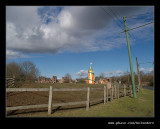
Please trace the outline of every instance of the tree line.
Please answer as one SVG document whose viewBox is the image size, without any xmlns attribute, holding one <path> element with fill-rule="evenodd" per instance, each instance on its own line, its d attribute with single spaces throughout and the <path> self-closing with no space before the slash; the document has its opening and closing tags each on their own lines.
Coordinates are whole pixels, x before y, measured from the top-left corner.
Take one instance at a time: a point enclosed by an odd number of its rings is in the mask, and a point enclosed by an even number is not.
<svg viewBox="0 0 160 129">
<path fill-rule="evenodd" d="M 13 62 L 9 62 L 11 63 L 6 64 L 6 77 L 9 78 L 15 77 L 15 80 L 20 81 L 27 82 L 25 81 L 31 82 L 35 82 L 38 78 L 40 74 L 40 71 L 39 70 L 33 62 L 29 61 L 25 61 L 20 63 Z"/>
<path fill-rule="evenodd" d="M 117 76 L 113 76 L 109 77 L 112 83 L 115 82 L 119 82 L 117 83 L 122 82 L 120 83 L 128 85 L 132 84 L 131 77 L 130 73 L 129 72 L 125 72 L 123 75 Z M 151 72 L 146 73 L 142 71 L 140 71 L 141 84 L 144 86 L 144 85 L 147 86 L 153 86 L 154 82 L 153 83 L 154 79 L 154 76 L 153 71 Z M 97 82 L 99 80 L 103 80 L 105 78 L 105 74 L 101 73 L 100 75 L 95 77 L 95 81 Z M 80 83 L 85 83 L 85 80 L 89 79 L 86 77 L 84 78 L 77 78 L 76 80 Z M 138 85 L 138 76 L 134 71 L 135 84 Z"/>
<path fill-rule="evenodd" d="M 6 77 L 8 78 L 12 78 L 14 76 L 16 80 L 16 82 L 33 82 L 37 81 L 39 76 L 40 76 L 40 72 L 39 70 L 33 62 L 29 61 L 25 61 L 20 63 L 13 62 L 6 64 Z M 154 76 L 153 71 L 148 73 L 145 73 L 141 71 L 140 74 L 141 79 L 141 83 L 142 85 L 146 85 L 153 86 L 153 81 Z M 115 82 L 119 82 L 119 81 L 124 84 L 131 84 L 131 75 L 127 72 L 120 76 L 114 76 L 110 77 L 111 81 L 112 82 L 117 81 Z M 65 81 L 65 83 L 74 82 L 72 79 L 71 75 L 68 73 L 66 73 L 64 77 L 66 78 Z M 77 78 L 76 77 L 77 83 L 86 83 L 86 80 L 89 78 L 87 77 L 83 78 Z M 95 81 L 102 80 L 106 77 L 105 76 L 102 72 L 100 75 L 95 77 Z M 135 78 L 135 84 L 138 84 L 138 76 L 135 72 L 134 74 Z M 148 84 L 145 84 L 146 83 Z"/>
</svg>

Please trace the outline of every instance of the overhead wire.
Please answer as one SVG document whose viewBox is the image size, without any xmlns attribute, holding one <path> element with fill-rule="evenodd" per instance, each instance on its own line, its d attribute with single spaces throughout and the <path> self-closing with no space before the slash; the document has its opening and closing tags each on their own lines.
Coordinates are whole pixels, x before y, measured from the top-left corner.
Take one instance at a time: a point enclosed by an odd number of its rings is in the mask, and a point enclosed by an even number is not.
<svg viewBox="0 0 160 129">
<path fill-rule="evenodd" d="M 153 12 L 145 12 L 147 13 L 138 14 L 134 15 L 126 16 L 126 18 L 132 18 L 136 16 L 146 15 L 147 14 L 151 14 L 152 13 L 153 15 Z"/>
<path fill-rule="evenodd" d="M 153 62 L 143 62 L 138 64 L 145 64 L 152 63 L 153 65 Z"/>
<path fill-rule="evenodd" d="M 110 8 L 108 6 L 108 9 L 110 9 L 110 12 L 112 12 L 116 18 L 117 18 L 120 23 L 123 24 L 123 22 L 121 20 L 120 21 L 118 17 L 121 17 L 113 11 L 111 7 Z M 128 32 L 130 38 L 134 43 L 135 41 L 136 40 L 134 35 L 132 35 Z M 134 57 L 136 58 L 137 57 L 133 50 L 131 46 L 130 47 Z M 122 28 L 124 27 L 120 27 Z M 122 30 L 123 30 L 124 29 L 122 29 Z M 126 45 L 126 47 L 127 47 L 127 46 Z"/>
<path fill-rule="evenodd" d="M 108 8 L 107 9 L 103 7 L 100 8 L 103 9 L 104 12 L 114 19 L 116 19 L 112 16 L 111 12 L 110 14 L 108 10 L 107 12 Z M 123 30 L 123 29 L 119 23 L 115 20 L 116 24 Z"/>
<path fill-rule="evenodd" d="M 112 12 L 119 22 L 123 25 L 123 21 L 122 21 L 118 18 L 120 17 L 116 12 L 112 11 L 114 10 L 110 7 L 107 8 Z"/>
<path fill-rule="evenodd" d="M 107 8 L 101 7 L 101 10 L 102 8 L 104 12 L 114 19 L 117 25 L 123 30 L 124 30 L 122 26 L 123 22 L 119 19 L 119 17 L 122 18 L 114 11 L 113 10 L 111 7 L 105 7 Z M 134 42 L 136 41 L 136 38 L 133 33 L 132 35 L 129 31 L 128 34 L 131 40 Z M 134 57 L 137 57 L 133 50 L 131 46 L 130 47 Z M 137 15 L 133 15 L 136 16 L 145 15 L 143 14 L 139 14 Z M 146 14 L 150 14 L 150 12 L 146 12 L 148 13 L 144 13 Z M 127 17 L 128 19 L 128 16 Z"/>
<path fill-rule="evenodd" d="M 120 22 L 116 24 L 118 24 L 119 25 L 122 30 L 123 30 L 123 27 L 119 24 L 123 24 L 124 23 L 120 20 L 119 19 L 118 17 L 121 17 L 113 11 L 111 7 L 109 8 L 110 7 L 106 8 L 111 11 L 109 12 L 113 12 L 112 13 L 115 17 L 117 20 L 118 21 Z M 130 38 L 134 43 L 136 39 L 135 40 L 135 35 L 134 37 L 128 32 Z M 136 58 L 136 56 L 132 48 L 131 49 L 131 45 L 130 47 L 134 57 Z M 126 45 L 126 47 L 127 47 L 127 46 Z"/>
</svg>

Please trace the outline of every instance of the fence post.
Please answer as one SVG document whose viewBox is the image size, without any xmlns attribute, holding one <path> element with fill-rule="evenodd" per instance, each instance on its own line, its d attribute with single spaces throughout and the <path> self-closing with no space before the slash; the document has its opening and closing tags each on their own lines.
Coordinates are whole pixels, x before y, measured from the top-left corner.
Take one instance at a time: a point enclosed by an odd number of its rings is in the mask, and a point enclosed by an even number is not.
<svg viewBox="0 0 160 129">
<path fill-rule="evenodd" d="M 116 86 L 114 84 L 114 87 L 115 95 L 114 95 L 116 99 Z"/>
<path fill-rule="evenodd" d="M 90 96 L 90 87 L 88 87 L 87 90 L 87 99 L 86 106 L 86 110 L 89 110 L 89 106 Z"/>
<path fill-rule="evenodd" d="M 113 87 L 112 94 L 113 92 L 112 97 L 113 95 L 112 99 L 114 99 L 114 93 L 115 89 L 114 91 L 114 85 L 113 84 L 112 89 Z"/>
<path fill-rule="evenodd" d="M 104 86 L 104 105 L 106 102 L 106 86 Z"/>
<path fill-rule="evenodd" d="M 132 98 L 132 85 L 130 85 L 130 90 L 131 96 Z"/>
<path fill-rule="evenodd" d="M 117 96 L 119 100 L 119 83 L 117 86 Z"/>
<path fill-rule="evenodd" d="M 124 96 L 126 96 L 126 85 L 124 83 Z"/>
<path fill-rule="evenodd" d="M 15 80 L 15 76 L 13 76 L 13 82 L 12 86 L 14 86 Z"/>
<path fill-rule="evenodd" d="M 107 87 L 107 104 L 108 102 L 108 85 Z"/>
<path fill-rule="evenodd" d="M 111 88 L 112 86 L 112 99 L 110 100 L 113 100 L 113 94 L 114 96 L 113 91 L 114 89 L 112 84 Z"/>
<path fill-rule="evenodd" d="M 139 84 L 138 86 L 138 93 L 139 91 Z"/>
<path fill-rule="evenodd" d="M 54 87 L 50 86 L 49 95 L 48 108 L 48 114 L 50 115 L 52 111 L 52 96 L 53 88 Z"/>
<path fill-rule="evenodd" d="M 111 96 L 112 92 L 112 87 L 110 87 L 110 102 L 112 98 Z"/>
</svg>

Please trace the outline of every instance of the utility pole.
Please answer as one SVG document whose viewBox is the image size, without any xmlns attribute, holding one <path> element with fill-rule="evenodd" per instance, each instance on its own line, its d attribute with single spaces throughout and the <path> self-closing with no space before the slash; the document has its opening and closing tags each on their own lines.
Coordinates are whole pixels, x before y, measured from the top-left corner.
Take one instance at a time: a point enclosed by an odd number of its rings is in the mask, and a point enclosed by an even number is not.
<svg viewBox="0 0 160 129">
<path fill-rule="evenodd" d="M 123 19 L 124 21 L 125 31 L 124 29 L 126 36 L 128 49 L 129 59 L 130 67 L 131 75 L 132 85 L 133 93 L 133 97 L 136 98 L 136 94 L 135 83 L 134 77 L 133 68 L 132 62 L 131 53 L 129 41 L 128 36 L 128 31 L 126 23 L 126 18 L 124 15 Z"/>
<path fill-rule="evenodd" d="M 138 83 L 139 89 L 143 88 L 141 86 L 140 77 L 139 66 L 138 61 L 136 56 L 136 59 L 137 69 L 138 79 Z"/>
</svg>

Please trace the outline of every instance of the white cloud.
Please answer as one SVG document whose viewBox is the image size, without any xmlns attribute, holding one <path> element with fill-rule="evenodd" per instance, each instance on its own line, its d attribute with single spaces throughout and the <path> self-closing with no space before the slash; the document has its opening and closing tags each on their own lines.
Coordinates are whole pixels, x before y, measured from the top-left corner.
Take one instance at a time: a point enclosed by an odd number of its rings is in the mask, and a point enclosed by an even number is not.
<svg viewBox="0 0 160 129">
<path fill-rule="evenodd" d="M 73 18 L 70 12 L 65 10 L 63 10 L 58 17 L 59 22 L 61 27 L 64 28 L 68 28 L 73 26 L 74 22 L 73 23 Z"/>
<path fill-rule="evenodd" d="M 88 70 L 81 70 L 75 74 L 78 76 L 87 76 L 88 74 Z"/>
<path fill-rule="evenodd" d="M 9 59 L 22 58 L 28 58 L 29 56 L 23 54 L 15 51 L 10 50 L 6 50 L 6 55 Z"/>
<path fill-rule="evenodd" d="M 142 71 L 146 70 L 143 68 L 138 69 L 141 71 Z"/>
<path fill-rule="evenodd" d="M 145 68 L 147 69 L 143 68 L 140 68 L 140 71 L 149 72 L 155 71 L 152 69 L 154 68 Z"/>
<path fill-rule="evenodd" d="M 116 48 L 122 47 L 125 43 L 125 37 L 118 35 L 119 28 L 113 24 L 111 24 L 113 19 L 108 15 L 106 15 L 104 11 L 99 7 L 95 6 L 94 7 L 88 6 L 73 6 L 65 7 L 60 11 L 58 13 L 50 12 L 50 15 L 48 12 L 52 10 L 52 7 L 49 7 L 49 11 L 44 12 L 44 16 L 42 19 L 40 14 L 38 13 L 38 9 L 43 9 L 43 7 L 33 6 L 6 6 L 6 45 L 7 49 L 19 52 L 32 53 L 54 53 L 67 51 L 78 52 L 97 51 L 106 50 L 110 50 Z M 113 10 L 119 9 L 119 12 L 121 15 L 126 14 L 137 12 L 140 10 L 145 10 L 145 7 L 132 7 L 134 8 L 126 7 L 113 7 Z M 47 19 L 51 19 L 51 22 L 46 23 Z"/>
<path fill-rule="evenodd" d="M 105 72 L 103 73 L 106 75 L 110 75 L 119 74 L 123 74 L 124 72 L 120 70 L 115 70 L 117 71 Z"/>
</svg>

